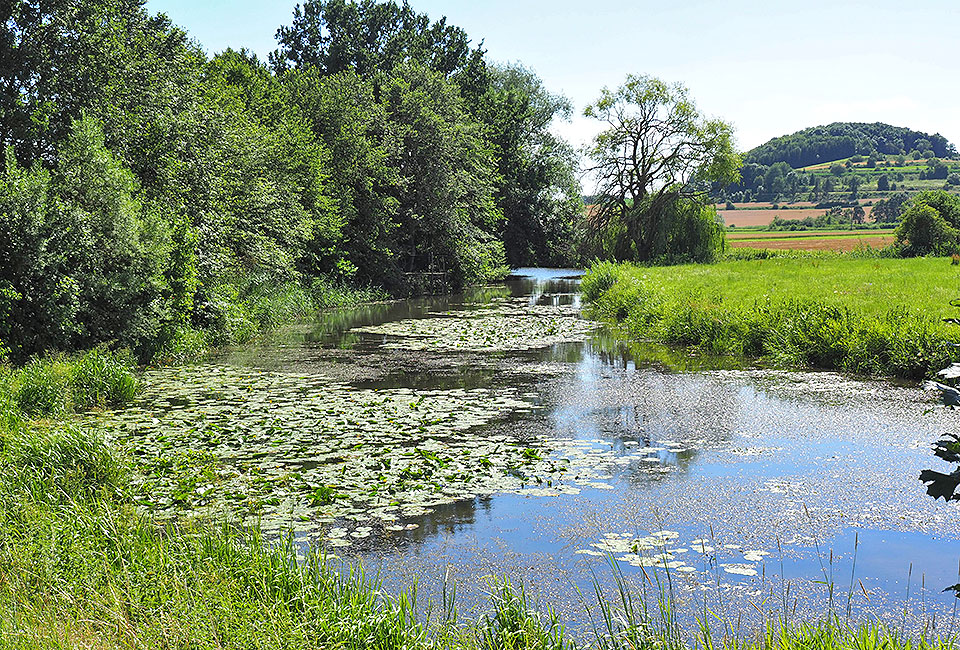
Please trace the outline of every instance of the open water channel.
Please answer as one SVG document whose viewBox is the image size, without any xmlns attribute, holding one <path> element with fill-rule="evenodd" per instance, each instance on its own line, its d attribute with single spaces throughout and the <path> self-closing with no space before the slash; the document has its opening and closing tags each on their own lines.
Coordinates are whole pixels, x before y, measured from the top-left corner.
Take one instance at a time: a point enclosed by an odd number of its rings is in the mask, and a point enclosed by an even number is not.
<svg viewBox="0 0 960 650">
<path fill-rule="evenodd" d="M 523 581 L 534 600 L 554 606 L 574 629 L 586 620 L 596 583 L 612 594 L 614 565 L 634 587 L 655 592 L 658 577 L 691 617 L 709 610 L 732 624 L 748 625 L 762 613 L 818 617 L 832 610 L 840 616 L 877 617 L 897 627 L 960 631 L 952 595 L 941 590 L 960 581 L 960 509 L 928 497 L 918 475 L 923 468 L 943 469 L 929 448 L 942 432 L 956 429 L 956 413 L 935 406 L 919 386 L 815 372 L 790 372 L 750 367 L 627 342 L 581 316 L 577 272 L 522 268 L 502 284 L 461 295 L 379 304 L 323 314 L 315 322 L 195 367 L 148 371 L 146 391 L 134 408 L 104 416 L 140 467 L 139 502 L 159 517 L 210 516 L 259 524 L 269 535 L 291 530 L 298 543 L 320 545 L 344 561 L 362 561 L 369 575 L 379 572 L 389 593 L 417 582 L 422 603 L 438 594 L 443 580 L 456 583 L 461 610 L 483 605 L 492 575 Z"/>
</svg>

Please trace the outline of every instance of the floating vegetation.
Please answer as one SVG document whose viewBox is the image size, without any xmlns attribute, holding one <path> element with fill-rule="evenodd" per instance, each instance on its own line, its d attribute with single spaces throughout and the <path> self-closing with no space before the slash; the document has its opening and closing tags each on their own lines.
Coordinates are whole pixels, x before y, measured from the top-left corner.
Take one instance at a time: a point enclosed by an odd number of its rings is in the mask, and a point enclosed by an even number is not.
<svg viewBox="0 0 960 650">
<path fill-rule="evenodd" d="M 271 532 L 287 527 L 317 535 L 317 524 L 341 519 L 384 524 L 428 512 L 437 505 L 500 491 L 519 491 L 529 483 L 540 484 L 567 471 L 567 463 L 545 459 L 542 452 L 486 430 L 482 436 L 471 431 L 531 405 L 507 389 L 413 391 L 408 389 L 360 390 L 321 377 L 254 372 L 224 366 L 147 372 L 147 389 L 136 407 L 102 416 L 111 436 L 122 441 L 140 473 L 136 497 L 140 505 L 164 517 L 180 514 L 220 515 L 229 510 Z M 357 527 L 349 536 L 361 540 L 373 531 Z"/>
<path fill-rule="evenodd" d="M 726 573 L 747 576 L 756 576 L 758 573 L 754 565 L 743 563 L 721 563 L 720 565 Z"/>
<path fill-rule="evenodd" d="M 379 325 L 356 328 L 352 331 L 392 336 L 382 344 L 383 348 L 414 350 L 458 351 L 520 351 L 548 347 L 556 344 L 581 340 L 597 327 L 597 323 L 580 318 L 578 309 L 571 305 L 529 305 L 525 299 L 514 299 L 492 304 L 490 308 L 477 310 L 438 313 L 426 318 L 392 321 Z"/>
<path fill-rule="evenodd" d="M 690 548 L 680 545 L 680 532 L 661 530 L 642 537 L 637 537 L 629 533 L 607 533 L 597 542 L 590 544 L 592 548 L 576 550 L 574 554 L 592 557 L 601 557 L 611 554 L 619 561 L 638 567 L 667 569 L 692 574 L 699 570 L 690 563 L 699 561 L 712 564 L 719 553 L 724 552 L 740 560 L 742 551 L 742 562 L 721 562 L 717 564 L 725 573 L 744 576 L 757 576 L 758 572 L 755 563 L 761 562 L 770 553 L 760 550 L 742 550 L 742 546 L 735 544 L 723 544 L 719 550 L 708 543 L 706 539 L 692 539 L 688 544 Z M 690 558 L 689 562 L 684 559 L 691 549 L 697 554 Z"/>
<path fill-rule="evenodd" d="M 286 529 L 336 548 L 388 533 L 413 530 L 408 520 L 455 501 L 504 492 L 543 497 L 578 494 L 584 488 L 611 490 L 610 478 L 624 465 L 646 458 L 652 451 L 640 448 L 624 456 L 607 443 L 559 438 L 542 439 L 536 446 L 497 432 L 492 423 L 536 408 L 513 388 L 456 390 L 360 389 L 317 375 L 279 374 L 229 367 L 209 366 L 149 371 L 144 378 L 147 389 L 130 409 L 94 415 L 132 457 L 138 478 L 134 482 L 136 504 L 162 518 L 193 516 L 237 519 L 273 534 Z"/>
</svg>

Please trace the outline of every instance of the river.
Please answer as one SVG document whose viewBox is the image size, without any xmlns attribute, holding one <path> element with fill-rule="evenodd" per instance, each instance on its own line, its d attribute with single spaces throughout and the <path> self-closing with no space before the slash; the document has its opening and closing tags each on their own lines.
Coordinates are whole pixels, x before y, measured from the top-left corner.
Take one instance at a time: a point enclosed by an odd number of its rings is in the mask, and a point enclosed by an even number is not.
<svg viewBox="0 0 960 650">
<path fill-rule="evenodd" d="M 573 629 L 583 629 L 595 588 L 612 597 L 615 569 L 638 590 L 656 591 L 659 578 L 689 618 L 711 611 L 735 627 L 773 616 L 819 617 L 831 610 L 842 617 L 879 618 L 894 626 L 952 632 L 956 600 L 942 589 L 960 581 L 960 519 L 957 505 L 932 500 L 917 477 L 923 468 L 943 469 L 929 449 L 941 432 L 956 429 L 956 413 L 934 406 L 918 386 L 818 372 L 787 372 L 632 343 L 581 317 L 577 271 L 520 268 L 504 284 L 458 295 L 379 304 L 328 313 L 256 344 L 230 350 L 200 366 L 148 371 L 147 390 L 133 409 L 106 415 L 108 428 L 129 447 L 142 472 L 140 505 L 162 517 L 201 515 L 255 522 L 271 535 L 291 530 L 302 546 L 319 545 L 344 562 L 361 562 L 393 592 L 417 582 L 422 603 L 439 595 L 442 581 L 455 582 L 463 612 L 482 607 L 493 575 L 521 581 L 536 602 L 552 605 Z"/>
</svg>

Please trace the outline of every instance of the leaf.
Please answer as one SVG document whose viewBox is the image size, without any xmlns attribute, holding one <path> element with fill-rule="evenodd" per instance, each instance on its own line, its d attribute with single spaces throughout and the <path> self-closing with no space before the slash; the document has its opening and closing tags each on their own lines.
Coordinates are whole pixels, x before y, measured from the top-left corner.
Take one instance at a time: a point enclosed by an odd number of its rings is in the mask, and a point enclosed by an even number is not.
<svg viewBox="0 0 960 650">
<path fill-rule="evenodd" d="M 944 434 L 949 439 L 941 439 L 935 443 L 933 449 L 936 456 L 948 462 L 956 463 L 960 463 L 960 437 L 956 434 Z"/>
<path fill-rule="evenodd" d="M 920 474 L 920 480 L 925 483 L 930 483 L 927 487 L 927 493 L 936 499 L 942 497 L 945 501 L 960 500 L 960 496 L 955 496 L 955 492 L 960 482 L 960 469 L 950 474 L 944 474 L 931 470 L 923 470 Z"/>
</svg>

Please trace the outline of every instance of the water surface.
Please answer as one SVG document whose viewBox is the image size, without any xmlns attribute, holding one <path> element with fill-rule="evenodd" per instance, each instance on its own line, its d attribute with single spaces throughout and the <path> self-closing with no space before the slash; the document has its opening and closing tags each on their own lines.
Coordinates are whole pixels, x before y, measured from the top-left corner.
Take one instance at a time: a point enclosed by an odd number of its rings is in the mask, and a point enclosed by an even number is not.
<svg viewBox="0 0 960 650">
<path fill-rule="evenodd" d="M 825 373 L 778 371 L 628 341 L 579 317 L 578 271 L 521 268 L 503 284 L 452 296 L 378 304 L 324 314 L 271 340 L 226 353 L 209 364 L 182 373 L 245 385 L 258 399 L 211 387 L 205 397 L 189 391 L 184 403 L 141 403 L 142 412 L 167 427 L 174 406 L 185 431 L 196 431 L 195 412 L 239 424 L 252 412 L 265 422 L 275 413 L 274 453 L 259 423 L 241 436 L 233 429 L 198 446 L 246 483 L 260 477 L 283 498 L 256 501 L 276 521 L 287 512 L 298 540 L 323 545 L 344 559 L 360 559 L 395 589 L 418 579 L 422 595 L 436 594 L 442 576 L 456 581 L 463 608 L 482 601 L 492 574 L 522 580 L 536 597 L 557 606 L 573 628 L 586 619 L 579 592 L 591 595 L 595 581 L 612 590 L 611 562 L 640 588 L 661 576 L 689 611 L 723 611 L 732 619 L 783 610 L 809 616 L 823 615 L 827 608 L 914 628 L 925 623 L 945 632 L 953 623 L 954 599 L 940 590 L 959 581 L 960 523 L 957 505 L 932 501 L 917 477 L 923 468 L 941 468 L 928 447 L 942 431 L 956 429 L 955 414 L 932 406 L 918 386 Z M 345 474 L 361 465 L 344 464 L 342 481 L 323 469 L 344 461 L 347 445 L 331 446 L 338 436 L 351 441 L 355 463 L 373 457 L 385 459 L 353 483 Z M 353 501 L 332 492 L 378 480 L 391 489 Z M 399 463 L 410 463 L 400 488 L 391 475 Z M 129 428 L 146 441 L 150 426 L 138 424 Z M 368 430 L 358 447 L 350 436 L 359 426 Z M 163 446 L 151 437 L 145 457 Z M 394 409 L 396 419 L 382 420 L 381 410 Z"/>
</svg>

